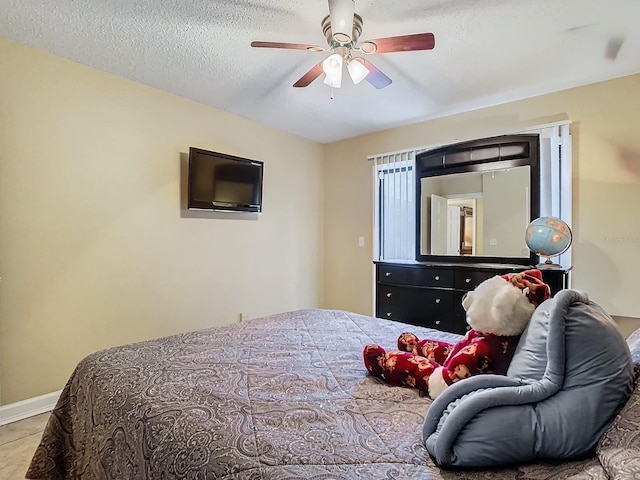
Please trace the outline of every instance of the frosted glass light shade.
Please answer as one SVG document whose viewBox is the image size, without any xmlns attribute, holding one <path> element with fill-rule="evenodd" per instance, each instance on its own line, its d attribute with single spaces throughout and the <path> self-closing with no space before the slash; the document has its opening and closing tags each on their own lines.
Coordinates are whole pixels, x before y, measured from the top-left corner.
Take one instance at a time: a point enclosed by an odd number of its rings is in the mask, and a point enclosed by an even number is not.
<svg viewBox="0 0 640 480">
<path fill-rule="evenodd" d="M 341 55 L 335 53 L 327 57 L 323 62 L 322 67 L 325 74 L 334 76 L 341 73 L 343 64 L 343 59 Z"/>
<path fill-rule="evenodd" d="M 347 63 L 347 69 L 352 80 L 356 84 L 357 84 L 366 78 L 369 73 L 369 70 L 360 59 L 354 58 Z"/>
<path fill-rule="evenodd" d="M 342 56 L 334 53 L 325 59 L 322 64 L 324 73 L 326 74 L 324 81 L 324 83 L 332 87 L 337 88 L 341 87 L 342 74 L 343 60 Z"/>
<path fill-rule="evenodd" d="M 324 83 L 334 88 L 340 88 L 341 86 L 342 75 L 336 76 L 334 76 L 326 75 L 325 74 Z"/>
</svg>

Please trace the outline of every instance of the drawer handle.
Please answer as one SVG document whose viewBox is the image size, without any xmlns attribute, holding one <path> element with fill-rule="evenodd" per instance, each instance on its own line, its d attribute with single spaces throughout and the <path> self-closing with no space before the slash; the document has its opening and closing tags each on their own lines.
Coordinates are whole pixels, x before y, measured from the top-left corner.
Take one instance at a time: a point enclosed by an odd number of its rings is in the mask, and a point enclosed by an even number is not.
<svg viewBox="0 0 640 480">
<path fill-rule="evenodd" d="M 466 278 L 465 281 L 466 283 L 470 283 L 472 279 L 470 278 Z"/>
<path fill-rule="evenodd" d="M 441 321 L 439 320 L 435 321 L 436 326 L 437 325 L 440 325 Z"/>
<path fill-rule="evenodd" d="M 440 280 L 440 276 L 438 275 L 436 275 L 435 278 L 436 281 L 439 281 Z"/>
<path fill-rule="evenodd" d="M 391 272 L 387 272 L 389 271 L 385 272 L 385 276 L 387 277 L 391 276 Z"/>
<path fill-rule="evenodd" d="M 392 297 L 392 293 L 390 292 L 389 291 L 386 295 L 388 298 Z"/>
<path fill-rule="evenodd" d="M 436 298 L 435 301 L 436 304 L 438 304 L 442 301 L 441 300 L 440 298 Z"/>
<path fill-rule="evenodd" d="M 392 313 L 393 312 L 387 312 L 386 315 L 387 317 L 391 317 Z"/>
</svg>

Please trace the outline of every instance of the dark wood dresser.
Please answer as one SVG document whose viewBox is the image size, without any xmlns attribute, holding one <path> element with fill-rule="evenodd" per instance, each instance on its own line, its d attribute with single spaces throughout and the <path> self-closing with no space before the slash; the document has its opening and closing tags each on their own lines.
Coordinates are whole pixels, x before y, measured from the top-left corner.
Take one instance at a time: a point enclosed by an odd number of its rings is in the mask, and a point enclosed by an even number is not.
<svg viewBox="0 0 640 480">
<path fill-rule="evenodd" d="M 385 261 L 376 263 L 376 317 L 463 334 L 469 329 L 461 302 L 465 293 L 473 289 L 481 282 L 496 275 L 521 271 L 532 268 L 521 265 L 499 264 L 462 264 L 452 263 L 392 262 Z M 562 289 L 569 287 L 569 269 L 557 268 L 541 269 L 544 281 L 550 286 L 552 295 Z"/>
</svg>

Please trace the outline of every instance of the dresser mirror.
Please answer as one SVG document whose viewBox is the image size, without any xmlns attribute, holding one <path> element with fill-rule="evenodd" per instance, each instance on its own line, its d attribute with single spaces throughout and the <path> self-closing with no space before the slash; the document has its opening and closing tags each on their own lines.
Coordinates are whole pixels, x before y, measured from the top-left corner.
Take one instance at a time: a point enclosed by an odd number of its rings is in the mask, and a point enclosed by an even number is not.
<svg viewBox="0 0 640 480">
<path fill-rule="evenodd" d="M 416 259 L 420 261 L 471 262 L 509 263 L 527 265 L 536 263 L 536 257 L 527 248 L 524 237 L 526 225 L 539 214 L 539 194 L 538 135 L 512 135 L 485 139 L 453 145 L 422 153 L 416 157 L 417 202 Z"/>
</svg>

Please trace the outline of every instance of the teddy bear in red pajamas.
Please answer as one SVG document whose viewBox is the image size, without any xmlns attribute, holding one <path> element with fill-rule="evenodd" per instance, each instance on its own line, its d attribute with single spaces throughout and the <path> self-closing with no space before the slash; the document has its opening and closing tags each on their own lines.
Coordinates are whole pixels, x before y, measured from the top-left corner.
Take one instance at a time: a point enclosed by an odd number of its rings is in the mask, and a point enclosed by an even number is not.
<svg viewBox="0 0 640 480">
<path fill-rule="evenodd" d="M 543 282 L 540 270 L 528 270 L 521 273 L 515 273 L 492 277 L 480 284 L 463 298 L 462 305 L 466 312 L 467 322 L 471 328 L 460 342 L 453 344 L 427 339 L 421 340 L 410 332 L 402 333 L 398 339 L 398 349 L 388 352 L 378 345 L 370 344 L 365 347 L 363 353 L 365 366 L 371 375 L 381 377 L 391 384 L 416 387 L 434 399 L 453 383 L 471 376 L 486 373 L 505 374 L 515 351 L 520 336 L 526 327 L 536 307 L 550 296 L 549 287 Z"/>
</svg>

